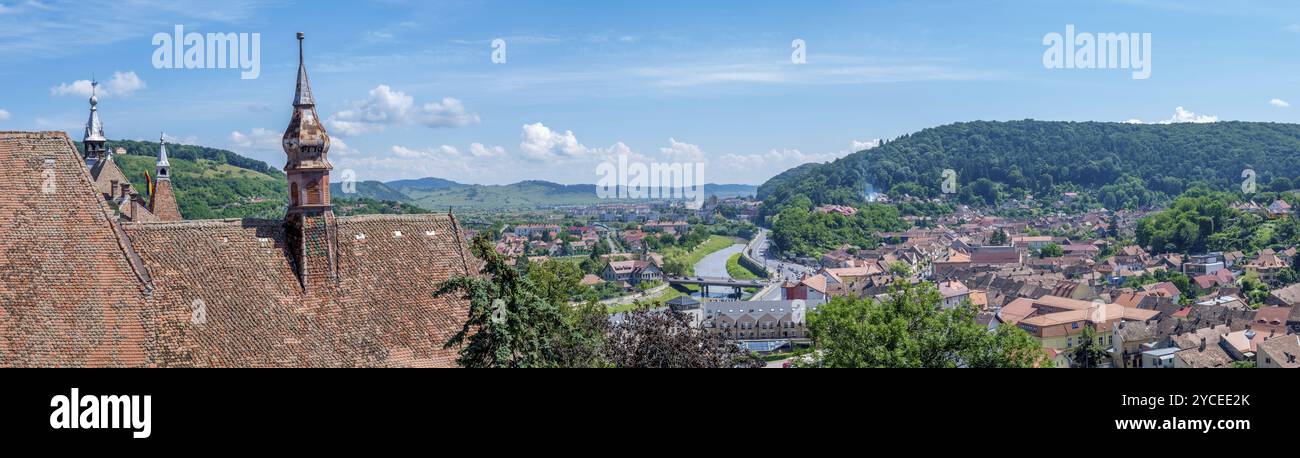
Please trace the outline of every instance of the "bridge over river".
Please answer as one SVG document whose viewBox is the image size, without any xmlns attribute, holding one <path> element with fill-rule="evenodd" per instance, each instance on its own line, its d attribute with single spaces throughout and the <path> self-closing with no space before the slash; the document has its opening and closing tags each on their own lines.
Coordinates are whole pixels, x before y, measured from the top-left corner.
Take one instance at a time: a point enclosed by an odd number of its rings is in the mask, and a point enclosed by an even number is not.
<svg viewBox="0 0 1300 458">
<path fill-rule="evenodd" d="M 743 288 L 762 288 L 767 286 L 767 282 L 763 280 L 739 280 L 731 278 L 709 277 L 666 277 L 664 280 L 673 285 L 695 285 L 699 287 L 703 296 L 708 297 L 710 287 L 717 287 L 732 288 L 735 296 L 739 297 Z"/>
</svg>

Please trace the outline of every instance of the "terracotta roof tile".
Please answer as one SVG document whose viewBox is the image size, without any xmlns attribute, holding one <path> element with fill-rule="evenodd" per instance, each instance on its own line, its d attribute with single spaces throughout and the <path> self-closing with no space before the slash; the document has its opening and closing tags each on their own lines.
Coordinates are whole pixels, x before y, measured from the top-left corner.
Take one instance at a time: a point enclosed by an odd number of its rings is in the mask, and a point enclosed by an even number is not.
<svg viewBox="0 0 1300 458">
<path fill-rule="evenodd" d="M 123 247 L 88 171 L 69 139 L 63 132 L 0 132 L 0 163 L 5 165 L 5 179 L 0 181 L 0 366 L 145 366 L 148 362 L 149 314 L 143 305 L 143 285 L 123 253 Z"/>
<path fill-rule="evenodd" d="M 435 285 L 451 276 L 478 271 L 454 218 L 447 215 L 379 215 L 335 218 L 337 276 L 321 288 L 302 288 L 286 250 L 283 220 L 228 220 L 117 223 L 65 133 L 0 133 L 0 163 L 6 164 L 6 178 L 0 185 L 0 366 L 453 366 L 457 351 L 442 346 L 462 325 L 469 303 L 454 297 L 434 298 Z"/>
</svg>

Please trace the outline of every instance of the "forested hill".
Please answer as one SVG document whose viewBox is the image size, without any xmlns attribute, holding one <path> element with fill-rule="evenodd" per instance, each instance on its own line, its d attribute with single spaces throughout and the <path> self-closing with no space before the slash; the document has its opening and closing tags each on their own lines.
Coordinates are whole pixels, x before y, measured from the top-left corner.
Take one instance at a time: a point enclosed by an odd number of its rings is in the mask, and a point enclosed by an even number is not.
<svg viewBox="0 0 1300 458">
<path fill-rule="evenodd" d="M 1092 122 L 1055 122 L 1026 120 L 1005 122 L 966 122 L 930 128 L 896 139 L 876 148 L 854 153 L 831 163 L 797 167 L 772 179 L 760 187 L 757 195 L 764 200 L 763 215 L 776 214 L 781 206 L 804 194 L 815 205 L 828 203 L 851 204 L 862 202 L 868 184 L 882 192 L 927 197 L 939 196 L 945 168 L 957 172 L 957 199 L 963 203 L 989 204 L 1028 193 L 1048 197 L 1067 190 L 1091 192 L 1109 208 L 1146 206 L 1166 200 L 1197 183 L 1217 188 L 1237 188 L 1243 181 L 1243 170 L 1252 169 L 1260 189 L 1293 189 L 1293 181 L 1300 173 L 1300 124 L 1240 122 L 1190 123 L 1158 125 Z"/>
<path fill-rule="evenodd" d="M 282 218 L 288 200 L 286 178 L 283 172 L 261 161 L 245 157 L 231 151 L 192 145 L 167 144 L 175 195 L 182 216 L 187 219 L 235 218 L 245 217 Z M 135 190 L 147 199 L 148 191 L 146 174 L 154 174 L 159 145 L 156 141 L 109 140 L 105 145 L 110 151 L 120 147 L 127 149 L 127 155 L 113 157 L 115 161 L 132 183 Z M 398 199 L 379 193 L 370 182 L 358 183 L 356 195 L 335 193 L 334 201 L 336 214 L 343 215 L 382 213 L 421 213 L 425 211 L 415 205 L 398 204 Z M 85 150 L 81 142 L 75 142 L 78 150 Z"/>
</svg>

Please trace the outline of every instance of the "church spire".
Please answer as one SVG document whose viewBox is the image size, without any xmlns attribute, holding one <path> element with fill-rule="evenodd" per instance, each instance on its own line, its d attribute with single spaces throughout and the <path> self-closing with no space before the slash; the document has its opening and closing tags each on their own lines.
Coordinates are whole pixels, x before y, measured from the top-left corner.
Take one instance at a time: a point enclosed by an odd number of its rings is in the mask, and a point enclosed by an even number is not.
<svg viewBox="0 0 1300 458">
<path fill-rule="evenodd" d="M 299 68 L 290 123 L 282 137 L 282 146 L 288 159 L 284 168 L 289 186 L 289 201 L 285 224 L 285 241 L 292 255 L 294 267 L 303 288 L 310 291 L 330 287 L 337 279 L 337 264 L 335 258 L 337 242 L 337 231 L 330 201 L 329 174 L 332 167 L 328 160 L 330 139 L 317 114 L 303 57 L 303 32 L 297 34 L 299 50 Z"/>
<path fill-rule="evenodd" d="M 89 118 L 86 124 L 83 139 L 83 144 L 85 152 L 84 158 L 87 164 L 93 167 L 99 160 L 103 159 L 105 152 L 105 144 L 106 140 L 103 130 L 103 126 L 98 113 L 97 81 L 92 81 L 92 95 L 89 100 L 90 108 Z"/>
<path fill-rule="evenodd" d="M 291 120 L 282 138 L 282 146 L 287 156 L 287 162 L 284 169 L 288 177 L 290 192 L 289 213 L 310 209 L 320 210 L 330 208 L 328 185 L 329 172 L 332 168 L 327 156 L 330 144 L 330 139 L 316 112 L 302 56 L 303 32 L 297 34 L 300 53 L 300 64 Z"/>
<path fill-rule="evenodd" d="M 160 148 L 156 165 L 156 176 L 158 180 L 169 180 L 170 176 L 169 172 L 170 166 L 168 159 L 166 145 L 165 134 L 160 133 Z"/>
<path fill-rule="evenodd" d="M 170 166 L 167 155 L 165 134 L 160 133 L 160 145 L 153 185 L 150 192 L 149 210 L 161 221 L 179 221 L 183 219 L 178 206 L 170 178 Z"/>
<path fill-rule="evenodd" d="M 293 102 L 294 106 L 314 106 L 314 102 L 305 66 L 303 52 L 303 43 L 305 36 L 303 32 L 298 32 L 297 34 L 299 53 L 299 63 L 295 98 Z"/>
</svg>

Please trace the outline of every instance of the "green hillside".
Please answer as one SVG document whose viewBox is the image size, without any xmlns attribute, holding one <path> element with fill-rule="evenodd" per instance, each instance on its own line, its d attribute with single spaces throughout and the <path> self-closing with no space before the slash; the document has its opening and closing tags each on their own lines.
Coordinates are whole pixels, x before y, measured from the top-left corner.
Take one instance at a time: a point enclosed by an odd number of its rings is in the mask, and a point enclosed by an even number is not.
<svg viewBox="0 0 1300 458">
<path fill-rule="evenodd" d="M 173 187 L 182 216 L 186 219 L 200 219 L 254 217 L 275 218 L 283 215 L 285 203 L 288 201 L 284 175 L 275 176 L 205 159 L 190 160 L 169 158 Z M 141 194 L 148 196 L 145 173 L 154 174 L 156 158 L 127 155 L 113 158 Z"/>
<path fill-rule="evenodd" d="M 283 172 L 263 162 L 247 158 L 226 150 L 189 145 L 168 144 L 169 160 L 173 167 L 172 178 L 183 217 L 190 219 L 253 217 L 280 217 L 287 201 L 286 180 Z M 471 185 L 438 178 L 428 178 L 387 182 L 361 181 L 346 189 L 341 182 L 331 183 L 331 194 L 338 210 L 343 202 L 351 202 L 356 211 L 393 212 L 420 212 L 430 209 L 512 210 L 574 205 L 588 205 L 610 201 L 597 198 L 594 185 L 565 185 L 542 181 L 527 181 L 506 185 Z M 159 144 L 155 142 L 139 141 L 108 141 L 110 151 L 122 146 L 128 153 L 115 159 L 142 194 L 146 194 L 144 172 L 153 173 Z M 728 197 L 753 195 L 757 190 L 756 186 L 706 184 L 706 194 Z"/>
<path fill-rule="evenodd" d="M 959 123 L 926 129 L 894 140 L 876 148 L 851 154 L 832 163 L 804 166 L 782 174 L 759 187 L 759 197 L 764 200 L 763 216 L 773 215 L 802 195 L 816 205 L 829 203 L 861 204 L 868 184 L 881 192 L 927 197 L 940 196 L 944 169 L 956 171 L 958 188 L 955 198 L 962 203 L 988 205 L 1030 193 L 1043 198 L 1068 190 L 1087 192 L 1108 208 L 1136 208 L 1160 204 L 1197 184 L 1220 189 L 1237 188 L 1243 181 L 1243 170 L 1253 169 L 1260 190 L 1293 188 L 1292 180 L 1300 174 L 1300 124 L 1234 122 L 1156 125 L 1090 122 L 1023 121 Z"/>
<path fill-rule="evenodd" d="M 182 215 L 185 219 L 245 218 L 282 218 L 288 198 L 285 174 L 262 162 L 250 159 L 229 151 L 189 145 L 169 145 L 168 149 L 172 183 Z M 382 183 L 367 182 L 358 184 L 358 193 L 354 196 L 340 193 L 333 198 L 336 213 L 341 215 L 383 213 L 424 213 L 428 211 L 408 203 L 404 204 L 392 194 L 379 191 L 385 187 Z M 106 146 L 111 150 L 119 146 L 127 149 L 128 155 L 116 155 L 114 159 L 143 197 L 148 197 L 145 173 L 154 174 L 158 144 L 154 142 L 124 141 L 109 141 Z"/>
</svg>

